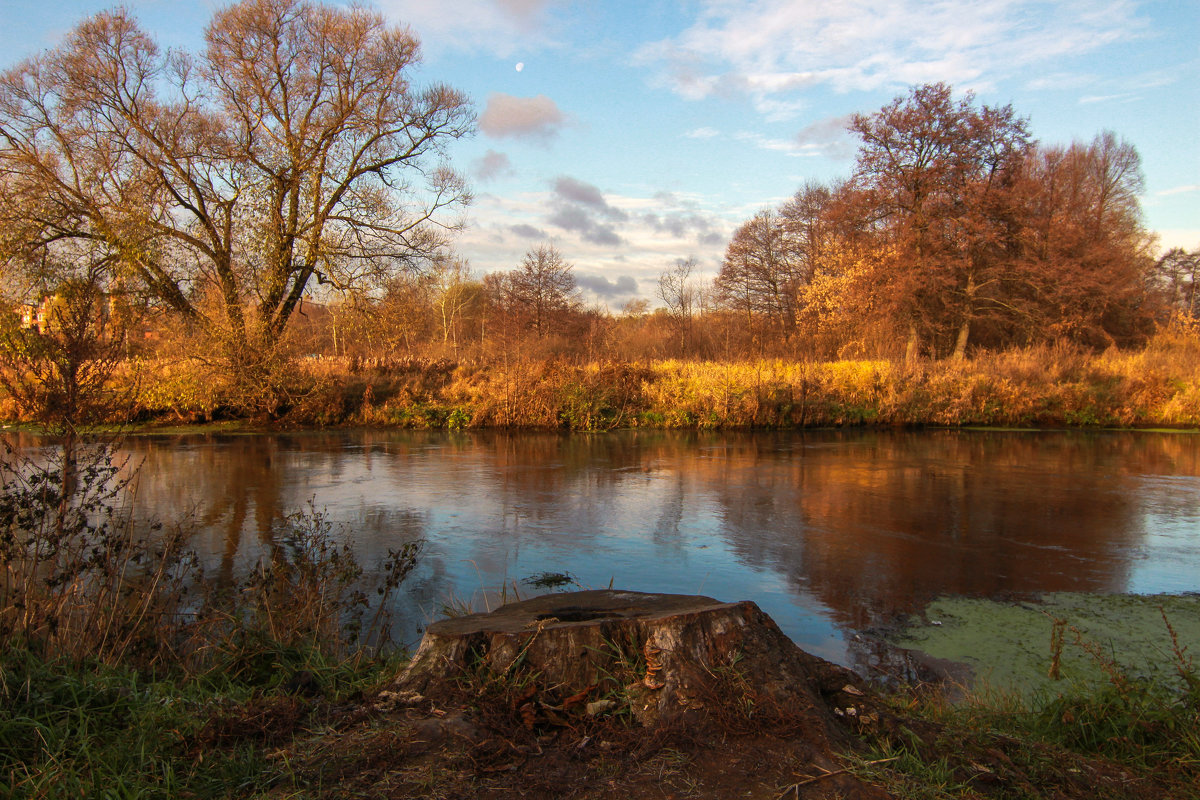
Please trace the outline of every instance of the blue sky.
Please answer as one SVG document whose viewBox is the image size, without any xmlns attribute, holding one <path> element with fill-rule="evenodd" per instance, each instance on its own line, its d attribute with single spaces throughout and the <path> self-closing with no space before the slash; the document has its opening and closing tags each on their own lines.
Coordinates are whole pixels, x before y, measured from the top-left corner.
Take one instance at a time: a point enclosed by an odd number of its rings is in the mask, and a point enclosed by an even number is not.
<svg viewBox="0 0 1200 800">
<path fill-rule="evenodd" d="M 758 209 L 778 205 L 808 179 L 827 180 L 851 174 L 855 143 L 841 128 L 847 115 L 876 110 L 913 84 L 943 80 L 989 104 L 1012 104 L 1044 144 L 1065 144 L 1111 130 L 1139 148 L 1146 177 L 1145 218 L 1164 246 L 1200 247 L 1200 0 L 634 0 L 375 0 L 376 8 L 411 27 L 423 44 L 422 80 L 450 83 L 473 98 L 481 130 L 452 149 L 453 164 L 470 177 L 476 196 L 457 247 L 478 272 L 514 268 L 527 249 L 548 240 L 571 262 L 590 299 L 616 310 L 633 295 L 653 298 L 658 274 L 682 257 L 695 256 L 706 275 L 714 275 L 731 232 Z M 0 65 L 6 68 L 55 42 L 82 17 L 114 5 L 100 0 L 0 1 Z M 216 1 L 132 0 L 126 3 L 161 44 L 195 49 Z"/>
</svg>

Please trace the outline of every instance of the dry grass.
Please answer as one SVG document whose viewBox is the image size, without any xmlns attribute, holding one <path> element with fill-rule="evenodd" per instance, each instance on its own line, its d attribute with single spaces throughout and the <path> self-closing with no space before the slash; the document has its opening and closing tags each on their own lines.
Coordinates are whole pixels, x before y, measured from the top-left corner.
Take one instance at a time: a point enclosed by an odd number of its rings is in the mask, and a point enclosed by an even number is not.
<svg viewBox="0 0 1200 800">
<path fill-rule="evenodd" d="M 1093 352 L 1067 345 L 1041 345 L 981 355 L 962 361 L 922 362 L 912 366 L 885 360 L 806 361 L 771 359 L 728 361 L 673 360 L 576 362 L 509 354 L 485 360 L 455 362 L 442 358 L 305 358 L 293 363 L 281 384 L 286 400 L 275 423 L 306 426 L 347 425 L 448 429 L 471 428 L 527 428 L 595 431 L 623 427 L 692 428 L 780 428 L 853 425 L 1134 426 L 1194 427 L 1200 424 L 1200 325 L 1176 323 L 1161 330 L 1142 350 Z M 139 377 L 139 417 L 169 422 L 198 422 L 244 416 L 235 397 L 224 397 L 222 387 L 194 362 L 147 362 L 127 374 Z"/>
</svg>

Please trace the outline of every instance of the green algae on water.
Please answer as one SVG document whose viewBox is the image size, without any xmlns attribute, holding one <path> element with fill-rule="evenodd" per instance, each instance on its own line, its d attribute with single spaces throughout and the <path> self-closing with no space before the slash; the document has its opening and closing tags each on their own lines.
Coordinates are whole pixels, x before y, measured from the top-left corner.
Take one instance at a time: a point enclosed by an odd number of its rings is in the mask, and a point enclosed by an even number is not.
<svg viewBox="0 0 1200 800">
<path fill-rule="evenodd" d="M 1169 686 L 1182 685 L 1174 646 L 1185 649 L 1184 660 L 1200 652 L 1200 594 L 1154 595 L 1051 593 L 1031 601 L 1013 602 L 961 597 L 940 598 L 925 609 L 925 619 L 909 625 L 890 639 L 894 645 L 950 661 L 964 663 L 974 669 L 976 690 L 987 688 L 1015 692 L 1027 698 L 1107 683 L 1113 665 L 1126 677 L 1144 679 Z M 1051 677 L 1055 646 L 1053 642 L 1056 620 L 1062 621 L 1058 679 Z M 1177 634 L 1174 644 L 1163 615 Z"/>
</svg>

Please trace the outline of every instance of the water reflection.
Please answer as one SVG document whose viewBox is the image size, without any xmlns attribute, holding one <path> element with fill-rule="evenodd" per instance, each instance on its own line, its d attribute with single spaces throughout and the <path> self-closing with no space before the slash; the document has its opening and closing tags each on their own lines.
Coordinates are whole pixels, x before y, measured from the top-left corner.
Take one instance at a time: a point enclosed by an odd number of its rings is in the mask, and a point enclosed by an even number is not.
<svg viewBox="0 0 1200 800">
<path fill-rule="evenodd" d="M 727 600 L 755 599 L 805 648 L 847 664 L 846 632 L 875 625 L 943 593 L 996 594 L 1065 590 L 1106 592 L 1195 590 L 1200 558 L 1200 437 L 1144 433 L 842 432 L 731 435 L 663 432 L 625 432 L 600 436 L 484 433 L 420 433 L 371 431 L 285 435 L 148 437 L 131 439 L 130 450 L 143 463 L 137 501 L 140 512 L 170 519 L 191 514 L 200 528 L 196 543 L 222 581 L 275 547 L 273 522 L 311 501 L 345 524 L 366 564 L 381 564 L 388 548 L 417 537 L 428 541 L 403 619 L 409 637 L 451 594 L 461 597 L 545 570 L 571 572 L 583 585 L 708 594 Z"/>
</svg>

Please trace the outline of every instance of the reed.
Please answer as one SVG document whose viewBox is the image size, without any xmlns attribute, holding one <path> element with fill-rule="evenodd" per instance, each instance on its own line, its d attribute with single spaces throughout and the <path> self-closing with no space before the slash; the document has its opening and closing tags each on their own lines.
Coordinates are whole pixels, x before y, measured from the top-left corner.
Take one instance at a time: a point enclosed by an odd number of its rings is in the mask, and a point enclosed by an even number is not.
<svg viewBox="0 0 1200 800">
<path fill-rule="evenodd" d="M 1165 326 L 1141 350 L 1093 352 L 1062 343 L 983 353 L 966 360 L 925 361 L 912 365 L 884 360 L 807 361 L 759 358 L 730 361 L 661 359 L 641 361 L 599 360 L 580 362 L 554 357 L 504 353 L 461 363 L 441 358 L 305 358 L 294 361 L 276 383 L 281 402 L 274 417 L 256 420 L 291 426 L 357 425 L 432 429 L 517 428 L 598 431 L 624 427 L 703 429 L 781 428 L 868 425 L 1200 427 L 1200 330 L 1194 323 Z M 138 379 L 136 418 L 171 423 L 205 422 L 230 418 L 254 420 L 245 402 L 197 361 L 148 361 L 115 376 L 116 381 Z"/>
</svg>

